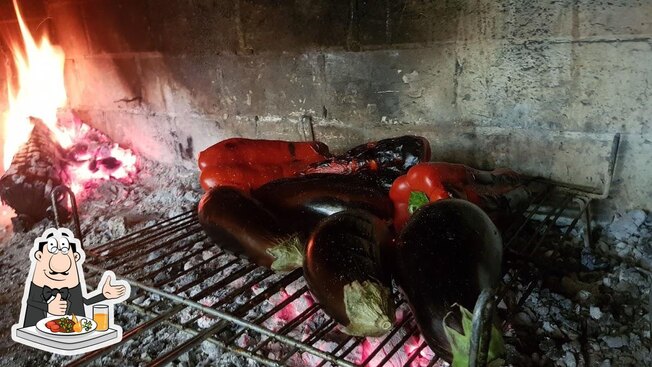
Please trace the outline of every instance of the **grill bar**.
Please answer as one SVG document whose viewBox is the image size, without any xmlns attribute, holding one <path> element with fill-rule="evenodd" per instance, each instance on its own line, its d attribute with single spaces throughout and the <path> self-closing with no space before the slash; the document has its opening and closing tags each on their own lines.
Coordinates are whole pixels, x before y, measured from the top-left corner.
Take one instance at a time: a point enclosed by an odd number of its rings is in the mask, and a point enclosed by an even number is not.
<svg viewBox="0 0 652 367">
<path fill-rule="evenodd" d="M 307 291 L 307 287 L 303 287 L 298 291 L 294 293 L 273 308 L 269 311 L 255 319 L 255 324 L 260 324 L 265 321 L 291 303 Z M 236 346 L 233 343 L 241 336 L 245 334 L 248 330 L 243 328 L 232 337 L 226 341 L 226 344 Z"/>
<path fill-rule="evenodd" d="M 400 340 L 385 356 L 379 363 L 379 367 L 385 365 L 398 350 L 404 346 L 408 339 L 414 335 L 418 335 L 418 330 L 416 325 L 412 324 L 408 329 L 408 331 Z"/>
<path fill-rule="evenodd" d="M 101 251 L 111 248 L 111 249 L 118 248 L 135 240 L 141 240 L 145 239 L 147 235 L 161 231 L 160 228 L 169 227 L 176 223 L 192 218 L 195 214 L 194 209 L 180 214 L 171 218 L 162 221 L 137 231 L 133 232 L 115 240 L 109 241 L 102 245 L 97 246 L 88 250 L 99 256 L 101 255 Z"/>
<path fill-rule="evenodd" d="M 126 305 L 149 318 L 124 334 L 126 340 L 137 338 L 156 326 L 167 325 L 188 333 L 190 338 L 162 352 L 150 365 L 155 366 L 170 362 L 205 341 L 269 366 L 300 365 L 307 352 L 315 357 L 311 366 L 379 366 L 399 363 L 407 367 L 423 357 L 427 344 L 422 341 L 411 349 L 411 354 L 403 355 L 407 342 L 419 334 L 413 317 L 402 300 L 397 300 L 404 317 L 387 335 L 375 341 L 372 348 L 360 356 L 361 348 L 370 348 L 363 338 L 342 336 L 336 322 L 326 316 L 316 304 L 307 304 L 308 290 L 299 270 L 282 276 L 221 251 L 202 257 L 204 252 L 217 249 L 202 232 L 195 211 L 188 211 L 114 241 L 86 250 L 89 255 L 88 268 L 100 273 L 107 268 L 125 276 L 135 292 Z M 510 256 L 508 276 L 496 296 L 500 301 L 520 278 L 532 278 L 514 304 L 518 308 L 507 310 L 508 318 L 521 307 L 531 292 L 539 285 L 535 272 L 525 271 L 514 264 L 533 261 L 532 255 L 552 241 L 566 240 L 588 210 L 588 199 L 548 184 L 531 201 L 529 210 L 506 231 L 505 254 Z M 70 364 L 74 366 L 90 363 L 114 349 L 115 345 L 106 349 L 87 354 Z M 283 321 L 277 316 L 288 307 L 294 307 L 298 310 L 294 317 Z M 571 219 L 564 232 L 556 230 L 562 217 Z M 160 297 L 142 305 L 135 303 L 153 296 Z M 278 353 L 272 355 L 268 351 L 272 342 Z M 435 365 L 440 359 L 434 355 L 429 365 Z M 199 320 L 209 320 L 209 326 L 201 326 Z M 181 312 L 191 311 L 190 317 L 181 317 Z"/>
<path fill-rule="evenodd" d="M 381 342 L 369 355 L 362 363 L 362 365 L 366 365 L 381 351 L 400 329 L 402 329 L 407 323 L 412 321 L 414 315 L 410 314 L 402 320 Z"/>
<path fill-rule="evenodd" d="M 421 352 L 428 345 L 424 342 L 422 342 L 417 349 L 413 350 L 407 361 L 405 362 L 403 366 L 405 367 L 409 367 L 414 360 L 419 356 Z"/>
<path fill-rule="evenodd" d="M 337 353 L 352 340 L 355 338 L 351 336 L 349 336 L 343 341 L 334 348 L 331 352 L 332 355 L 337 356 Z M 319 364 L 318 363 L 318 367 L 324 366 L 327 362 L 328 361 L 324 360 Z M 346 350 L 338 356 L 340 358 L 348 354 Z"/>
</svg>

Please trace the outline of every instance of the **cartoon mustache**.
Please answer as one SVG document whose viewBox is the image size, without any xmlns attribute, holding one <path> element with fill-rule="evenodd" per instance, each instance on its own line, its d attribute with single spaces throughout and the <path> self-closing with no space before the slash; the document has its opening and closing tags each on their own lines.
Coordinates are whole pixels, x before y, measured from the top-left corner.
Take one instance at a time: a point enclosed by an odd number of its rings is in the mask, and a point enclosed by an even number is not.
<svg viewBox="0 0 652 367">
<path fill-rule="evenodd" d="M 49 273 L 51 275 L 55 275 L 59 274 L 64 275 L 68 275 L 69 273 L 68 271 L 60 272 L 50 270 Z"/>
</svg>

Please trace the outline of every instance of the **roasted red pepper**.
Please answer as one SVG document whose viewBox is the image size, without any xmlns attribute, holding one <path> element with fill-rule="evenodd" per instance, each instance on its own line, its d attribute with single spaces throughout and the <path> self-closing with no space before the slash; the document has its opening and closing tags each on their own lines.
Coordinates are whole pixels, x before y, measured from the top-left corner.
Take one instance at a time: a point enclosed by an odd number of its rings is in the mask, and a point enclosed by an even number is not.
<svg viewBox="0 0 652 367">
<path fill-rule="evenodd" d="M 228 164 L 211 166 L 201 171 L 200 177 L 200 181 L 202 188 L 207 191 L 211 188 L 221 186 L 230 186 L 239 188 L 243 190 L 248 191 L 255 189 L 273 180 L 294 176 L 306 168 L 307 164 L 303 162 L 289 162 L 282 164 L 253 164 L 249 165 L 243 164 Z"/>
<path fill-rule="evenodd" d="M 418 164 L 409 169 L 407 174 L 399 177 L 395 180 L 390 190 L 390 197 L 394 205 L 394 225 L 397 230 L 401 229 L 415 210 L 427 203 L 453 197 L 465 199 L 476 204 L 488 212 L 519 204 L 528 196 L 527 191 L 518 196 L 519 203 L 513 203 L 504 195 L 522 186 L 520 177 L 516 172 L 504 169 L 489 171 L 479 170 L 460 164 L 432 162 Z"/>
<path fill-rule="evenodd" d="M 317 162 L 321 162 L 331 156 L 328 147 L 323 143 L 314 141 L 304 142 L 292 142 L 276 140 L 270 140 L 239 138 L 230 138 L 215 144 L 201 152 L 200 151 L 198 162 L 200 169 L 203 170 L 208 167 L 229 164 L 235 164 L 262 165 L 266 164 L 279 165 L 283 165 L 295 162 L 303 162 L 307 165 Z"/>
<path fill-rule="evenodd" d="M 270 181 L 281 178 L 293 176 L 307 168 L 310 164 L 323 161 L 331 156 L 327 146 L 320 142 L 291 142 L 275 140 L 263 140 L 239 138 L 231 138 L 213 145 L 200 153 L 198 163 L 201 170 L 200 183 L 205 190 L 219 186 L 233 186 L 247 191 L 257 188 Z"/>
</svg>

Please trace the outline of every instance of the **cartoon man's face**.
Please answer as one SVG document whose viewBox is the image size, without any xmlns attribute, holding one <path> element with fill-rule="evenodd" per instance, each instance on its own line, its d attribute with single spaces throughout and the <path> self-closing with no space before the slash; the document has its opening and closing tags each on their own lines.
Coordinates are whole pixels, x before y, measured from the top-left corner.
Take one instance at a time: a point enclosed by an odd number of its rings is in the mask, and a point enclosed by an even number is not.
<svg viewBox="0 0 652 367">
<path fill-rule="evenodd" d="M 36 260 L 34 275 L 32 280 L 35 285 L 42 287 L 46 285 L 52 288 L 61 288 L 65 287 L 72 288 L 79 284 L 79 279 L 78 266 L 81 259 L 79 246 L 79 242 L 66 232 L 51 232 L 46 234 L 41 238 L 33 255 Z"/>
</svg>

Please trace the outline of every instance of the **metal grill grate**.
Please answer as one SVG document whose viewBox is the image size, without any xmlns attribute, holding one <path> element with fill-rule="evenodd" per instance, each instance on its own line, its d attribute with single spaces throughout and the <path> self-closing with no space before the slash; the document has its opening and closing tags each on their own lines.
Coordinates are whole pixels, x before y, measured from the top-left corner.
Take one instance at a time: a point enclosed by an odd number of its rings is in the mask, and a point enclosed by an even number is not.
<svg viewBox="0 0 652 367">
<path fill-rule="evenodd" d="M 318 305 L 310 302 L 309 293 L 299 270 L 283 275 L 277 274 L 220 251 L 204 234 L 194 211 L 190 211 L 97 247 L 86 247 L 87 279 L 97 278 L 104 270 L 113 270 L 132 285 L 132 297 L 125 303 L 145 317 L 146 321 L 124 332 L 122 343 L 139 337 L 146 331 L 163 324 L 170 325 L 188 334 L 188 338 L 164 350 L 148 365 L 156 366 L 168 363 L 205 341 L 269 366 L 295 365 L 334 366 L 411 366 L 416 359 L 429 358 L 428 367 L 445 363 L 431 353 L 419 335 L 417 327 L 404 301 L 397 295 L 400 317 L 394 329 L 384 337 L 369 339 L 347 336 L 337 330 L 337 324 L 322 312 Z M 538 275 L 531 265 L 536 251 L 563 243 L 577 224 L 588 212 L 589 198 L 547 183 L 519 221 L 514 223 L 505 236 L 506 271 L 505 282 L 497 292 L 498 301 L 504 300 L 500 316 L 507 321 L 515 314 L 538 284 Z M 70 366 L 85 364 L 111 351 L 115 346 L 89 353 L 73 361 Z M 517 284 L 527 284 L 526 288 L 516 289 Z"/>
</svg>

